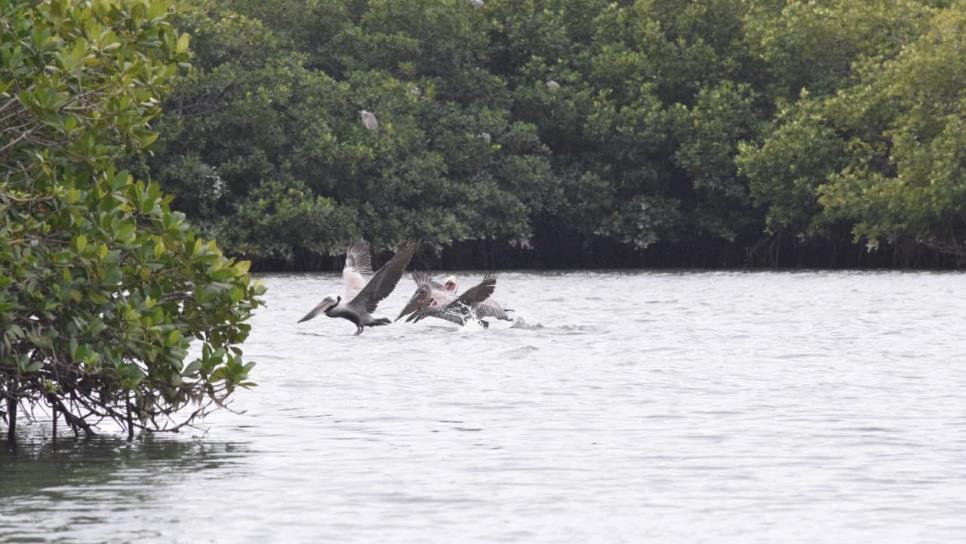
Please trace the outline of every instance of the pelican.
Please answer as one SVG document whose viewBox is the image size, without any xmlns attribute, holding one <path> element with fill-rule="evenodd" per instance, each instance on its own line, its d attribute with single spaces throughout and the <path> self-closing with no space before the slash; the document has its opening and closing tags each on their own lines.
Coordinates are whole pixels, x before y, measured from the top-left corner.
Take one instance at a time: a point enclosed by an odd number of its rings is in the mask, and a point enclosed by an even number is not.
<svg viewBox="0 0 966 544">
<path fill-rule="evenodd" d="M 433 281 L 428 273 L 419 271 L 414 271 L 411 276 L 417 285 L 417 289 L 399 315 L 394 321 L 397 321 L 406 315 L 411 314 L 417 310 L 427 308 L 435 311 L 442 308 L 452 302 L 456 297 L 451 293 L 445 290 L 443 285 Z M 408 321 L 412 321 L 412 317 Z"/>
<path fill-rule="evenodd" d="M 505 313 L 500 317 L 485 304 L 496 287 L 496 278 L 489 274 L 478 284 L 457 297 L 456 291 L 447 289 L 445 284 L 436 283 L 425 272 L 414 272 L 413 276 L 418 288 L 395 321 L 411 313 L 406 321 L 415 322 L 427 317 L 434 317 L 462 325 L 475 318 L 485 327 L 489 324 L 480 317 L 496 317 L 509 320 Z"/>
<path fill-rule="evenodd" d="M 371 131 L 377 130 L 379 126 L 378 120 L 374 114 L 364 109 L 359 111 L 360 117 L 365 128 Z"/>
<path fill-rule="evenodd" d="M 297 322 L 301 323 L 311 319 L 321 313 L 333 318 L 344 318 L 355 324 L 357 328 L 355 335 L 361 334 L 365 327 L 387 325 L 392 322 L 386 318 L 374 318 L 372 314 L 376 309 L 377 305 L 392 292 L 416 250 L 416 245 L 412 243 L 405 244 L 389 261 L 373 274 L 368 242 L 358 241 L 348 247 L 343 271 L 344 291 L 342 296 L 328 295 L 314 308 Z"/>
<path fill-rule="evenodd" d="M 478 317 L 492 317 L 499 320 L 512 321 L 513 319 L 508 316 L 507 312 L 512 310 L 505 308 L 495 300 L 491 298 L 487 298 L 475 305 L 474 310 Z M 443 288 L 454 295 L 459 291 L 459 285 L 455 276 L 451 275 L 444 279 Z"/>
</svg>

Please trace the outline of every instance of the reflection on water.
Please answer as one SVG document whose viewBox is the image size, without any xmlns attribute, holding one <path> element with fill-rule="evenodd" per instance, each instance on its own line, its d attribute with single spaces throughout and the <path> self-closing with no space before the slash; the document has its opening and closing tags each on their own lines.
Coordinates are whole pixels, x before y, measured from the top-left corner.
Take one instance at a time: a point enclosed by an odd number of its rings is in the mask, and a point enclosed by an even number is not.
<svg viewBox="0 0 966 544">
<path fill-rule="evenodd" d="M 197 439 L 175 439 L 147 436 L 132 442 L 113 437 L 102 437 L 93 439 L 61 438 L 52 441 L 37 429 L 31 429 L 31 433 L 15 445 L 6 442 L 0 453 L 0 499 L 3 515 L 0 519 L 0 537 L 19 542 L 40 542 L 61 540 L 128 541 L 163 535 L 163 527 L 137 523 L 143 509 L 157 505 L 157 495 L 173 482 L 187 478 L 216 477 L 218 473 L 235 469 L 236 460 L 249 454 L 244 445 Z"/>
<path fill-rule="evenodd" d="M 295 325 L 319 294 L 337 291 L 336 275 L 270 276 L 268 306 L 258 313 L 246 353 L 258 363 L 254 375 L 260 387 L 236 397 L 237 413 L 221 412 L 207 419 L 208 432 L 124 441 L 42 440 L 44 428 L 26 430 L 16 451 L 0 451 L 0 541 L 130 542 L 138 540 L 251 542 L 256 541 L 420 542 L 493 541 L 830 542 L 958 542 L 966 540 L 966 381 L 963 276 L 958 274 L 820 273 L 645 273 L 501 274 L 498 299 L 519 310 L 521 321 L 460 329 L 438 321 L 371 329 L 356 338 L 349 322 L 324 318 Z M 380 315 L 394 316 L 413 290 L 409 279 L 385 303 Z"/>
<path fill-rule="evenodd" d="M 98 437 L 90 440 L 69 438 L 34 440 L 28 435 L 26 439 L 15 444 L 5 443 L 5 449 L 0 452 L 0 466 L 4 467 L 0 497 L 8 497 L 61 485 L 98 485 L 135 474 L 140 478 L 151 478 L 153 467 L 163 467 L 165 472 L 184 470 L 195 471 L 219 468 L 230 461 L 231 457 L 243 454 L 245 450 L 243 446 L 213 442 L 200 439 L 187 440 L 149 435 L 132 442 L 114 437 Z"/>
</svg>

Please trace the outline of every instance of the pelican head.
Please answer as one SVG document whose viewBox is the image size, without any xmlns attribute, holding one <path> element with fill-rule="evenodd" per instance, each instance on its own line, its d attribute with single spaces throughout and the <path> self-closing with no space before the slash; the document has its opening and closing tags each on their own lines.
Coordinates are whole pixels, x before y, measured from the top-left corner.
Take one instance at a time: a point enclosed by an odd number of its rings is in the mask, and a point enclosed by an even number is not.
<svg viewBox="0 0 966 544">
<path fill-rule="evenodd" d="M 325 296 L 321 302 L 307 314 L 298 321 L 300 323 L 311 319 L 322 313 L 326 312 L 337 305 L 341 302 L 341 297 L 337 295 L 331 294 L 326 296 Z"/>
<path fill-rule="evenodd" d="M 452 275 L 447 277 L 444 281 L 444 288 L 448 291 L 454 292 L 458 291 L 458 284 L 457 280 L 455 276 Z"/>
</svg>

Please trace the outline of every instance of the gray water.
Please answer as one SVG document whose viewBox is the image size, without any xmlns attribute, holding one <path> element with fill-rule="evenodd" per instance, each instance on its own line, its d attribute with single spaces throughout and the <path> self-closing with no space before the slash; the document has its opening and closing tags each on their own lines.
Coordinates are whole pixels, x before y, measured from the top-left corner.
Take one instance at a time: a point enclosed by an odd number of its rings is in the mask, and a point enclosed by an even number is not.
<svg viewBox="0 0 966 544">
<path fill-rule="evenodd" d="M 116 439 L 49 442 L 42 424 L 25 430 L 19 448 L 0 454 L 0 541 L 329 542 L 966 542 L 966 301 L 961 274 L 820 273 L 501 273 L 495 298 L 515 309 L 528 325 L 459 328 L 440 321 L 369 329 L 357 338 L 350 322 L 322 317 L 296 326 L 295 321 L 326 293 L 339 291 L 336 276 L 268 276 L 268 305 L 257 314 L 245 354 L 258 363 L 253 375 L 260 387 L 238 393 L 233 409 L 207 418 L 202 430 L 129 442 Z M 407 277 L 378 313 L 394 317 L 414 288 Z"/>
</svg>

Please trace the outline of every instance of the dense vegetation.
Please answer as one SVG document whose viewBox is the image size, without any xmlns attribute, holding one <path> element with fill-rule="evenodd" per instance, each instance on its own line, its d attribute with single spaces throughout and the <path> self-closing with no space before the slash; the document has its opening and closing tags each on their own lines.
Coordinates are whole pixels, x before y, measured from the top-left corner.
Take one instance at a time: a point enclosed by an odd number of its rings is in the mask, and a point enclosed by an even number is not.
<svg viewBox="0 0 966 544">
<path fill-rule="evenodd" d="M 443 251 L 441 263 L 424 254 L 424 264 L 453 266 L 762 265 L 950 265 L 966 239 L 966 108 L 965 2 L 961 0 L 637 0 L 489 0 L 483 4 L 461 0 L 205 0 L 183 15 L 178 24 L 193 36 L 195 69 L 166 101 L 158 150 L 141 168 L 175 195 L 174 206 L 235 253 L 256 259 L 264 268 L 324 267 L 349 239 L 364 234 L 382 249 L 413 237 Z M 359 110 L 373 112 L 379 128 L 365 128 Z"/>
<path fill-rule="evenodd" d="M 137 0 L 0 0 L 0 371 L 0 408 L 13 438 L 18 407 L 30 414 L 40 405 L 77 432 L 92 434 L 100 420 L 114 420 L 129 431 L 177 428 L 214 404 L 222 404 L 235 387 L 246 386 L 251 363 L 243 363 L 238 345 L 247 337 L 249 316 L 261 291 L 247 273 L 248 263 L 225 259 L 215 244 L 202 238 L 169 203 L 157 184 L 138 181 L 114 164 L 144 151 L 158 137 L 147 125 L 159 114 L 159 100 L 188 59 L 189 35 L 181 34 L 169 23 L 172 2 Z M 200 357 L 185 366 L 189 342 L 200 343 Z"/>
</svg>

